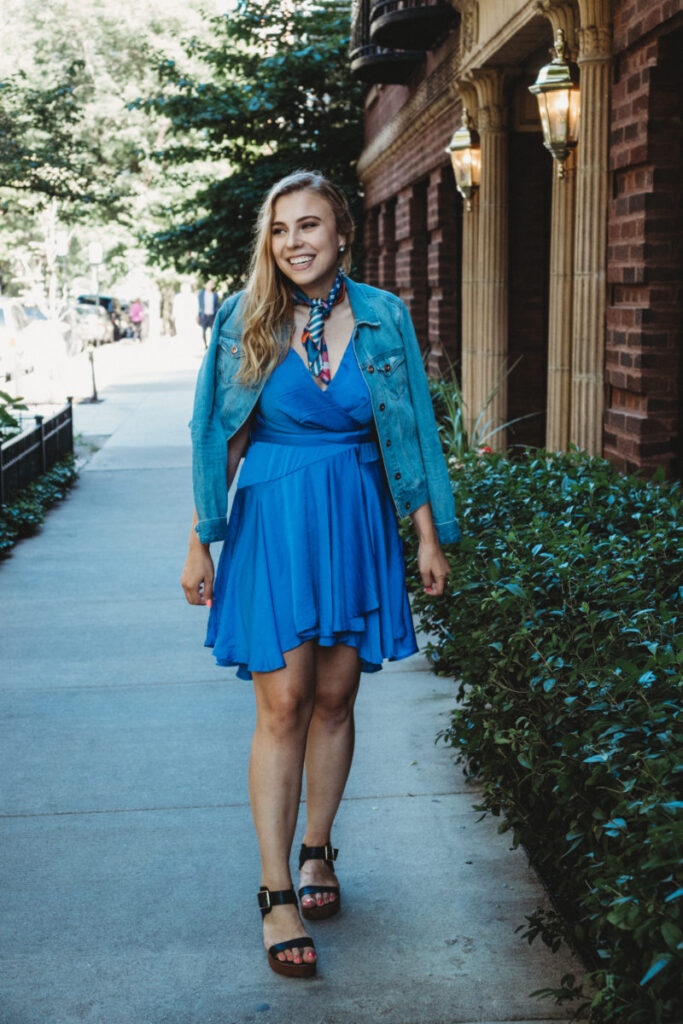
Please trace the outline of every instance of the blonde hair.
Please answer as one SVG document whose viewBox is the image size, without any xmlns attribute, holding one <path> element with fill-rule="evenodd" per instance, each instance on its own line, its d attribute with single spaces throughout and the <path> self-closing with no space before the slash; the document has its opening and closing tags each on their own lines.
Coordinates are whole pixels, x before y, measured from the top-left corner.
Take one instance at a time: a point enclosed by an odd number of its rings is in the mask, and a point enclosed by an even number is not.
<svg viewBox="0 0 683 1024">
<path fill-rule="evenodd" d="M 296 171 L 274 184 L 265 198 L 258 215 L 248 277 L 241 306 L 243 323 L 242 334 L 242 359 L 237 377 L 244 385 L 254 385 L 274 368 L 282 351 L 282 337 L 292 322 L 294 305 L 291 284 L 276 265 L 272 255 L 271 229 L 276 201 L 283 196 L 300 191 L 310 191 L 327 200 L 335 216 L 337 232 L 345 238 L 345 251 L 340 257 L 340 265 L 345 274 L 349 271 L 351 262 L 350 249 L 354 235 L 354 226 L 348 203 L 344 193 L 318 172 Z"/>
</svg>

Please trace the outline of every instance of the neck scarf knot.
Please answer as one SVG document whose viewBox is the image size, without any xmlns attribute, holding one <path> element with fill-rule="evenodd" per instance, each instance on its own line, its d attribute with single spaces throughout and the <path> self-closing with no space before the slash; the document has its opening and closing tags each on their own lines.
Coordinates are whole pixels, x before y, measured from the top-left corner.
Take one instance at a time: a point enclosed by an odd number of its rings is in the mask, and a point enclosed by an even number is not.
<svg viewBox="0 0 683 1024">
<path fill-rule="evenodd" d="M 298 305 L 306 305 L 310 307 L 310 313 L 302 335 L 302 343 L 306 350 L 309 369 L 313 376 L 319 377 L 322 382 L 329 384 L 331 379 L 328 353 L 324 337 L 324 321 L 330 314 L 333 307 L 344 299 L 346 290 L 343 272 L 339 270 L 332 288 L 326 299 L 310 299 L 297 287 L 294 292 L 294 302 Z"/>
</svg>

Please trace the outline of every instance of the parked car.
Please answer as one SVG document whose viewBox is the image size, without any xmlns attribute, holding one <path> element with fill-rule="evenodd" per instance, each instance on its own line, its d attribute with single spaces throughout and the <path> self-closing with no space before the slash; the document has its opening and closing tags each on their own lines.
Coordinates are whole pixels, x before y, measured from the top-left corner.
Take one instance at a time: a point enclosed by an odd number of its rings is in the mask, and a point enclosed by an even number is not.
<svg viewBox="0 0 683 1024">
<path fill-rule="evenodd" d="M 73 308 L 78 320 L 78 332 L 84 346 L 91 343 L 97 346 L 115 341 L 115 327 L 103 305 L 85 304 L 80 303 Z"/>
<path fill-rule="evenodd" d="M 4 381 L 9 379 L 16 380 L 22 373 L 29 372 L 33 367 L 32 363 L 31 342 L 29 334 L 29 321 L 20 302 L 16 299 L 0 296 L 0 379 Z"/>
<path fill-rule="evenodd" d="M 68 318 L 47 317 L 38 306 L 32 306 L 24 305 L 23 308 L 29 322 L 29 328 L 35 350 L 36 366 L 40 363 L 43 356 L 49 359 L 55 355 L 61 356 L 65 353 L 71 354 L 71 341 L 72 325 Z"/>
<path fill-rule="evenodd" d="M 90 342 L 89 334 L 90 330 L 90 322 L 78 313 L 75 304 L 66 309 L 63 315 L 63 320 L 68 326 L 67 353 L 70 356 L 77 355 L 85 349 Z"/>
<path fill-rule="evenodd" d="M 105 310 L 113 326 L 113 340 L 116 341 L 132 335 L 131 325 L 124 304 L 114 297 L 102 295 L 91 294 L 78 296 L 78 304 L 99 306 Z"/>
</svg>

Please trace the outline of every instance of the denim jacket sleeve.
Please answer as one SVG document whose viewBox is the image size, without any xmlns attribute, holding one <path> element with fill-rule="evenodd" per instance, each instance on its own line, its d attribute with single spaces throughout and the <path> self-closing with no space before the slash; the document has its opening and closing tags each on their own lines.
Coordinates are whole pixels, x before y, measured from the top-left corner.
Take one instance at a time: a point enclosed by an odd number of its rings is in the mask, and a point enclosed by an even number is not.
<svg viewBox="0 0 683 1024">
<path fill-rule="evenodd" d="M 238 296 L 232 296 L 219 310 L 212 329 L 211 339 L 200 368 L 196 384 L 192 419 L 190 423 L 192 446 L 192 476 L 194 497 L 198 520 L 195 530 L 202 543 L 226 539 L 227 532 L 227 436 L 216 405 L 216 365 L 220 328 L 235 306 Z"/>
<path fill-rule="evenodd" d="M 455 515 L 453 492 L 446 462 L 439 437 L 432 401 L 421 352 L 409 311 L 400 299 L 399 328 L 404 344 L 410 392 L 416 419 L 419 444 L 425 470 L 427 485 L 434 523 L 441 543 L 458 542 L 462 536 Z"/>
</svg>

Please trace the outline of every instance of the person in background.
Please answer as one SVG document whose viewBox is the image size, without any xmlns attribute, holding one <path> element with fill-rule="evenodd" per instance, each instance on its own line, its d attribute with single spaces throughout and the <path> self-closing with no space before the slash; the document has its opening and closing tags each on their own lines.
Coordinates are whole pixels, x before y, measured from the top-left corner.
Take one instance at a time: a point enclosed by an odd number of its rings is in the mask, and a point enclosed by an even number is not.
<svg viewBox="0 0 683 1024">
<path fill-rule="evenodd" d="M 198 295 L 198 322 L 202 330 L 202 336 L 205 350 L 208 346 L 208 338 L 210 337 L 217 311 L 220 304 L 220 300 L 214 289 L 215 287 L 213 280 L 208 280 Z"/>
<path fill-rule="evenodd" d="M 142 332 L 145 316 L 145 312 L 143 304 L 140 298 L 136 298 L 131 305 L 129 314 L 133 329 L 133 336 L 136 341 L 142 341 Z"/>
</svg>

